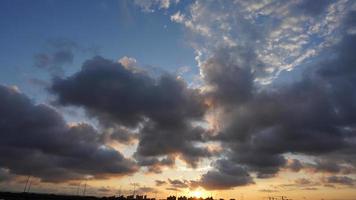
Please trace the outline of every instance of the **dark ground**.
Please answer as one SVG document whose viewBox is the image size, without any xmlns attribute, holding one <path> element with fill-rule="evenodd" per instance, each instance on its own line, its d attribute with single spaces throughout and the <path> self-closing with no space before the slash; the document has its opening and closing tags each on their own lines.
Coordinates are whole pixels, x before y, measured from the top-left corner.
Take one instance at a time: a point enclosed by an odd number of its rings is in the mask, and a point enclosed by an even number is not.
<svg viewBox="0 0 356 200">
<path fill-rule="evenodd" d="M 49 194 L 29 193 L 20 193 L 4 192 L 0 192 L 0 200 L 122 200 L 127 198 L 113 197 L 103 197 L 85 196 L 79 196 L 65 195 Z"/>
</svg>

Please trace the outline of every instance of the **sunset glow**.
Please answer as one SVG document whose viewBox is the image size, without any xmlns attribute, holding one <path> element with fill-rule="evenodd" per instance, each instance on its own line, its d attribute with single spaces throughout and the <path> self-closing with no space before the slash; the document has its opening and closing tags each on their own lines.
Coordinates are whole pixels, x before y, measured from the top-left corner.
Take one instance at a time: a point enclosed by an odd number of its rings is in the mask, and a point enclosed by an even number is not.
<svg viewBox="0 0 356 200">
<path fill-rule="evenodd" d="M 197 191 L 192 191 L 191 194 L 191 196 L 198 197 L 198 198 L 206 196 L 202 194 L 204 193 L 201 191 L 195 190 Z"/>
</svg>

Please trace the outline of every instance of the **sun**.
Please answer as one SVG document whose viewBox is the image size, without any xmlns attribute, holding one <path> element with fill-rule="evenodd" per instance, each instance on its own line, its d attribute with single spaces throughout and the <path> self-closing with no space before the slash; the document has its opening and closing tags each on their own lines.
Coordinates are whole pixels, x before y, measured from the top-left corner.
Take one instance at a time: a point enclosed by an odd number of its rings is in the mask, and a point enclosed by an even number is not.
<svg viewBox="0 0 356 200">
<path fill-rule="evenodd" d="M 197 191 L 193 191 L 192 194 L 194 197 L 198 197 L 198 198 L 202 197 L 203 193 L 202 191 L 196 190 Z"/>
</svg>

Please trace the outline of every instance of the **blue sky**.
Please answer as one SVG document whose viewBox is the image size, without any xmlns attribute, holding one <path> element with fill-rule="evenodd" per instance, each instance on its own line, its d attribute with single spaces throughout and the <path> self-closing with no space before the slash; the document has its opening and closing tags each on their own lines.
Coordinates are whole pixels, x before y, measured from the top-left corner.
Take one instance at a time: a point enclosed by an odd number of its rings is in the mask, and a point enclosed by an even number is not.
<svg viewBox="0 0 356 200">
<path fill-rule="evenodd" d="M 183 66 L 196 67 L 193 50 L 185 40 L 182 27 L 168 19 L 171 10 L 166 10 L 164 14 L 156 12 L 142 12 L 141 8 L 134 5 L 129 1 L 117 1 L 113 0 L 103 1 L 46 1 L 28 1 L 17 0 L 13 1 L 1 1 L 0 12 L 0 41 L 1 45 L 0 50 L 1 57 L 0 62 L 1 68 L 0 79 L 5 83 L 11 85 L 18 85 L 25 93 L 29 86 L 24 80 L 29 78 L 48 79 L 47 74 L 34 66 L 34 55 L 44 51 L 48 48 L 48 40 L 66 40 L 74 42 L 82 49 L 88 49 L 74 52 L 74 62 L 65 67 L 67 73 L 72 73 L 78 70 L 84 60 L 98 54 L 110 59 L 117 60 L 124 56 L 133 57 L 143 66 L 147 65 L 167 71 L 172 72 Z"/>
</svg>

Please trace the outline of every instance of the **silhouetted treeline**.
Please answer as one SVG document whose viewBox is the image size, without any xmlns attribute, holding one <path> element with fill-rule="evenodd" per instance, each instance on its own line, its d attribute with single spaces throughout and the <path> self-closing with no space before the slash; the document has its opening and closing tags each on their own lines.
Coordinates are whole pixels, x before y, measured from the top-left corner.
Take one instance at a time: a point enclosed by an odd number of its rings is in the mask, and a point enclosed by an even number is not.
<svg viewBox="0 0 356 200">
<path fill-rule="evenodd" d="M 145 195 L 140 195 L 132 196 L 134 195 L 126 196 L 112 196 L 106 197 L 84 196 L 67 195 L 51 194 L 29 193 L 20 193 L 4 192 L 0 192 L 0 200 L 157 200 L 154 198 L 149 198 Z M 177 198 L 176 196 L 170 196 L 165 199 L 168 200 L 213 200 L 212 196 L 204 199 L 205 198 L 188 197 L 182 196 Z"/>
</svg>

